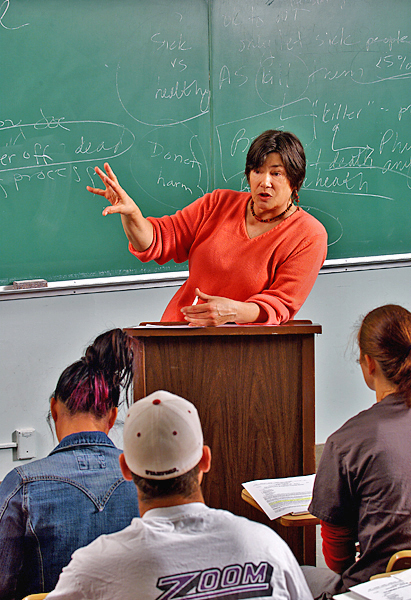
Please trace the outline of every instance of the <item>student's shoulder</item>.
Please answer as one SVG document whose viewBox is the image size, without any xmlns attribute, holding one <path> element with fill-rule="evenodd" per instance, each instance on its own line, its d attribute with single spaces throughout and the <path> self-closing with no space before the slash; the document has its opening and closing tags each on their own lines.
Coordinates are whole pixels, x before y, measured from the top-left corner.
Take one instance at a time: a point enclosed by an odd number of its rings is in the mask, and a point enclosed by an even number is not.
<svg viewBox="0 0 411 600">
<path fill-rule="evenodd" d="M 6 507 L 8 502 L 11 497 L 18 493 L 19 489 L 21 490 L 24 484 L 24 479 L 18 471 L 16 467 L 8 473 L 4 478 L 0 484 L 0 512 L 1 514 Z"/>
<path fill-rule="evenodd" d="M 266 561 L 272 565 L 277 565 L 284 571 L 292 572 L 296 576 L 301 576 L 297 562 L 291 550 L 285 541 L 272 529 L 266 525 L 241 516 L 235 515 L 227 511 L 218 510 L 219 516 L 222 520 L 219 524 L 219 530 L 222 537 L 227 544 L 232 546 L 239 555 L 257 561 Z"/>
<path fill-rule="evenodd" d="M 264 539 L 270 538 L 282 541 L 282 540 L 275 531 L 266 525 L 242 516 L 236 515 L 229 511 L 222 509 L 217 509 L 209 508 L 209 513 L 212 519 L 214 519 L 216 526 L 223 528 L 225 527 L 241 538 L 250 540 L 253 539 L 257 541 L 260 537 Z M 245 535 L 250 536 L 252 537 L 245 537 Z"/>
<path fill-rule="evenodd" d="M 121 530 L 113 533 L 100 535 L 88 545 L 78 549 L 73 553 L 72 558 L 75 564 L 81 565 L 92 564 L 101 564 L 108 560 L 109 562 L 113 560 L 113 556 L 121 559 L 121 555 L 124 548 L 129 547 L 130 543 L 137 540 L 143 528 L 141 517 L 135 517 L 128 526 Z"/>
<path fill-rule="evenodd" d="M 375 418 L 375 405 L 374 405 L 362 411 L 361 411 L 347 420 L 344 424 L 331 434 L 326 441 L 325 447 L 327 448 L 328 454 L 337 452 L 342 455 L 351 453 L 363 444 L 365 439 L 372 437 L 376 427 L 378 419 Z"/>
<path fill-rule="evenodd" d="M 47 466 L 49 463 L 49 456 L 42 458 L 16 467 L 9 472 L 3 480 L 2 484 L 6 483 L 15 482 L 27 483 L 32 479 L 43 475 L 48 470 Z"/>
</svg>

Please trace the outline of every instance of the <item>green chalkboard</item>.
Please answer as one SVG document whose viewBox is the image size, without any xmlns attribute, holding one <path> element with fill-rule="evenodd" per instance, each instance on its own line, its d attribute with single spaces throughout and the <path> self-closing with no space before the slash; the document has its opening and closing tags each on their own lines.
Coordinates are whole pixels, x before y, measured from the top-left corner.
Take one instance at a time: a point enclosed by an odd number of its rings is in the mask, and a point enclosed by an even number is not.
<svg viewBox="0 0 411 600">
<path fill-rule="evenodd" d="M 246 150 L 251 140 L 266 128 L 281 128 L 295 132 L 305 144 L 308 162 L 307 176 L 300 194 L 302 206 L 323 222 L 329 232 L 329 259 L 411 253 L 409 226 L 411 143 L 411 3 L 407 0 L 254 0 L 66 0 L 7 0 L 0 5 L 0 284 L 6 285 L 15 280 L 39 278 L 55 281 L 184 270 L 188 265 L 141 263 L 130 254 L 118 216 L 101 217 L 105 201 L 86 192 L 86 185 L 99 185 L 93 169 L 108 159 L 127 191 L 134 197 L 146 215 L 170 214 L 216 187 L 248 189 L 243 173 Z"/>
</svg>

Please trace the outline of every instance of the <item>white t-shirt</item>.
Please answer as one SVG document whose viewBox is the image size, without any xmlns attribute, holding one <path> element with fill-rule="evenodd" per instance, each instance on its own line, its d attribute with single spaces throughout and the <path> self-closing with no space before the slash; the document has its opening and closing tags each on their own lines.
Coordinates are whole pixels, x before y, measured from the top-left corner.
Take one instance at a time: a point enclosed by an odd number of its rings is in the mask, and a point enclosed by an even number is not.
<svg viewBox="0 0 411 600">
<path fill-rule="evenodd" d="M 260 599 L 313 600 L 295 557 L 286 543 L 270 528 L 223 510 L 212 509 L 201 503 L 189 504 L 149 510 L 140 518 L 133 519 L 131 525 L 120 532 L 101 536 L 89 545 L 74 552 L 71 562 L 63 570 L 55 590 L 48 595 L 48 600 L 224 600 Z"/>
</svg>

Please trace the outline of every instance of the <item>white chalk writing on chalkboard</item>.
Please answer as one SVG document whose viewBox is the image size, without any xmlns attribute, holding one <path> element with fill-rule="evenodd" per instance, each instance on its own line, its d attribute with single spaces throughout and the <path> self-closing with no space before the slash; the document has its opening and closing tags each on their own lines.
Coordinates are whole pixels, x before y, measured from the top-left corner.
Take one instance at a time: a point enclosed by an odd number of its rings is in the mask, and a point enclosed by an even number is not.
<svg viewBox="0 0 411 600">
<path fill-rule="evenodd" d="M 199 0 L 134 2 L 119 0 L 114 11 L 109 0 L 73 4 L 47 0 L 48 11 L 38 11 L 33 3 L 16 0 L 0 1 L 0 37 L 7 51 L 1 54 L 4 83 L 0 92 L 0 197 L 10 268 L 8 279 L 54 278 L 53 268 L 36 273 L 25 272 L 29 257 L 39 264 L 44 260 L 35 253 L 61 258 L 60 244 L 69 245 L 75 235 L 80 257 L 95 249 L 95 258 L 68 269 L 76 277 L 87 273 L 122 271 L 125 249 L 114 268 L 104 243 L 110 224 L 97 218 L 104 204 L 87 196 L 85 184 L 100 185 L 93 168 L 109 160 L 127 191 L 140 202 L 144 213 L 157 216 L 177 210 L 217 186 L 248 191 L 243 165 L 249 144 L 263 129 L 280 128 L 295 132 L 303 142 L 307 157 L 307 174 L 300 193 L 301 206 L 320 219 L 328 228 L 331 258 L 409 252 L 409 232 L 399 215 L 407 214 L 411 184 L 411 104 L 409 93 L 411 70 L 410 4 L 405 0 L 373 0 L 372 6 L 365 0 L 216 0 L 210 3 Z M 24 226 L 27 249 L 14 252 L 22 262 L 14 273 L 13 242 L 23 236 L 15 230 L 17 209 L 30 214 L 34 200 L 36 213 Z M 77 213 L 91 234 L 82 250 Z M 132 264 L 124 268 L 144 272 L 156 267 Z"/>
<path fill-rule="evenodd" d="M 8 13 L 10 6 L 10 0 L 4 0 L 0 6 L 0 26 L 7 30 L 17 30 L 23 27 L 26 27 L 30 23 L 22 23 L 18 25 L 13 25 L 7 24 L 9 21 L 7 13 Z M 13 19 L 13 13 L 10 15 L 10 24 Z"/>
<path fill-rule="evenodd" d="M 97 160 L 107 160 L 127 152 L 135 142 L 135 135 L 122 125 L 99 121 L 68 121 L 63 117 L 45 116 L 41 109 L 42 118 L 34 123 L 26 124 L 21 121 L 14 123 L 10 118 L 0 122 L 0 144 L 5 150 L 0 153 L 0 175 L 9 174 L 13 181 L 15 190 L 20 191 L 23 185 L 35 180 L 62 178 L 68 178 L 70 170 L 80 182 L 79 165 L 91 162 L 95 164 Z M 8 196 L 4 186 L 2 186 L 3 195 Z M 48 167 L 40 170 L 39 167 Z"/>
</svg>

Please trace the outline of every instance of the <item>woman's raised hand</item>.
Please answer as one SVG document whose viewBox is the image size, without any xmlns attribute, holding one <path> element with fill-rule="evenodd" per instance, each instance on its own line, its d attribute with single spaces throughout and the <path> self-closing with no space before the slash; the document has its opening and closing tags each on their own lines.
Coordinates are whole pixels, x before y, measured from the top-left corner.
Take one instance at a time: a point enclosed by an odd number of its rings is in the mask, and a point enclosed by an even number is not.
<svg viewBox="0 0 411 600">
<path fill-rule="evenodd" d="M 111 214 L 120 214 L 124 230 L 127 237 L 134 248 L 139 251 L 144 251 L 151 245 L 153 238 L 153 226 L 142 214 L 140 209 L 132 199 L 119 184 L 117 178 L 108 163 L 104 164 L 105 173 L 96 166 L 95 171 L 101 179 L 106 189 L 101 189 L 87 186 L 88 191 L 97 195 L 105 197 L 110 203 L 102 212 L 103 216 Z"/>
<path fill-rule="evenodd" d="M 133 214 L 137 207 L 135 203 L 132 199 L 119 184 L 117 178 L 108 163 L 104 164 L 105 173 L 99 168 L 95 166 L 95 171 L 99 176 L 105 186 L 104 190 L 87 186 L 88 191 L 97 195 L 103 196 L 110 202 L 110 206 L 106 207 L 103 211 L 103 216 L 116 213 L 128 216 Z"/>
</svg>

